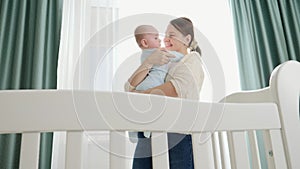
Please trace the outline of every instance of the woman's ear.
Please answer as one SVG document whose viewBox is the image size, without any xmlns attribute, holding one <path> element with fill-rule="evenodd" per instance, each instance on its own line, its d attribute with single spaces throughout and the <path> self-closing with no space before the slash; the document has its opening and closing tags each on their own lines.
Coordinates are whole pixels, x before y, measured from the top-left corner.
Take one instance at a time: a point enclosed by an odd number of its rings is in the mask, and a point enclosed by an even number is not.
<svg viewBox="0 0 300 169">
<path fill-rule="evenodd" d="M 147 40 L 146 39 L 142 39 L 141 42 L 142 47 L 147 48 L 148 46 Z"/>
<path fill-rule="evenodd" d="M 186 45 L 186 46 L 190 46 L 189 45 L 191 41 L 191 35 L 189 34 L 185 37 Z"/>
</svg>

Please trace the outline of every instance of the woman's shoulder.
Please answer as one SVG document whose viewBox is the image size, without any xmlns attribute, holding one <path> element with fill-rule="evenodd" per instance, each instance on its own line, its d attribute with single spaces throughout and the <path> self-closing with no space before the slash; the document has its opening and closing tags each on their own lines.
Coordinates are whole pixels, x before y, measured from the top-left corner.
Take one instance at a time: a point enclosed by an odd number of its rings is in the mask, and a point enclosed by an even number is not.
<svg viewBox="0 0 300 169">
<path fill-rule="evenodd" d="M 197 52 L 191 51 L 193 52 L 191 52 L 186 55 L 185 56 L 183 60 L 185 62 L 193 62 L 199 60 L 197 61 L 201 61 L 201 57 L 199 53 Z"/>
<path fill-rule="evenodd" d="M 201 58 L 201 56 L 198 52 L 194 51 L 192 51 L 187 55 L 191 55 L 192 56 Z"/>
</svg>

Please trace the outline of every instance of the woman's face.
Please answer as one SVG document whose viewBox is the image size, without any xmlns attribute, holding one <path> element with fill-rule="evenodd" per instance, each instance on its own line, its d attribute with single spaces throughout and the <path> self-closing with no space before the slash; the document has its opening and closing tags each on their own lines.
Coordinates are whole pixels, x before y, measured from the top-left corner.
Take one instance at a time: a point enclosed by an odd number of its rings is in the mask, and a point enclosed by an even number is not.
<svg viewBox="0 0 300 169">
<path fill-rule="evenodd" d="M 169 24 L 166 30 L 166 34 L 164 40 L 165 46 L 167 50 L 175 51 L 180 52 L 184 54 L 188 53 L 187 52 L 187 45 L 185 45 L 185 38 L 183 34 L 176 29 L 173 25 Z"/>
</svg>

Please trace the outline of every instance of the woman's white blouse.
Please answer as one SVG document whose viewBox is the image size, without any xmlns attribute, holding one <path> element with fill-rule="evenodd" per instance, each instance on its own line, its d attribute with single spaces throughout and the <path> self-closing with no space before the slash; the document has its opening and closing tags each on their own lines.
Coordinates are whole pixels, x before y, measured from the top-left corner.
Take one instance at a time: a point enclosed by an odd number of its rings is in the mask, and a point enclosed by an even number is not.
<svg viewBox="0 0 300 169">
<path fill-rule="evenodd" d="M 191 52 L 183 57 L 179 62 L 171 64 L 165 81 L 170 81 L 173 85 L 178 95 L 178 97 L 183 98 L 197 100 L 199 100 L 200 91 L 203 83 L 204 78 L 204 74 L 201 56 L 196 52 Z"/>
</svg>

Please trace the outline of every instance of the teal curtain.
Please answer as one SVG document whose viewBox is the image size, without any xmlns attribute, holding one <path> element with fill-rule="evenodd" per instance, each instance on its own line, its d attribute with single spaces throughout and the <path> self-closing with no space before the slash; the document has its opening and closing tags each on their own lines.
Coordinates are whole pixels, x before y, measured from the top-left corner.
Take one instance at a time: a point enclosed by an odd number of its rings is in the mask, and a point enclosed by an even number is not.
<svg viewBox="0 0 300 169">
<path fill-rule="evenodd" d="M 56 89 L 56 82 L 57 64 L 60 36 L 62 8 L 62 0 L 0 0 L 0 90 L 27 89 Z M 0 136 L 0 169 L 19 169 L 19 159 L 21 139 L 21 134 L 6 134 Z M 52 133 L 41 133 L 41 139 L 39 165 L 39 169 L 50 169 L 51 165 L 52 137 Z"/>
<path fill-rule="evenodd" d="M 241 82 L 241 86 L 243 90 L 249 90 L 262 88 L 269 85 L 270 74 L 276 66 L 288 60 L 296 60 L 300 61 L 300 0 L 229 0 L 232 12 L 234 23 L 236 42 Z M 264 151 L 264 146 L 262 142 L 262 136 L 261 132 L 257 132 L 259 144 L 259 149 L 261 156 L 262 168 L 265 169 L 267 168 L 266 156 L 262 155 Z"/>
<path fill-rule="evenodd" d="M 288 60 L 300 60 L 300 1 L 298 0 L 230 0 L 235 29 L 236 41 L 239 63 L 239 67 L 241 78 L 241 85 L 244 90 L 256 89 L 268 86 L 268 80 L 273 69 L 278 65 Z"/>
</svg>

